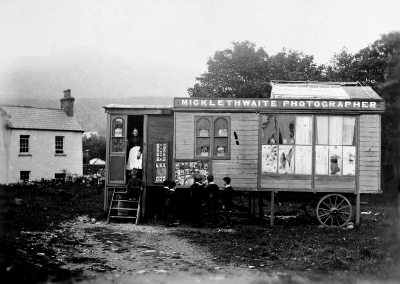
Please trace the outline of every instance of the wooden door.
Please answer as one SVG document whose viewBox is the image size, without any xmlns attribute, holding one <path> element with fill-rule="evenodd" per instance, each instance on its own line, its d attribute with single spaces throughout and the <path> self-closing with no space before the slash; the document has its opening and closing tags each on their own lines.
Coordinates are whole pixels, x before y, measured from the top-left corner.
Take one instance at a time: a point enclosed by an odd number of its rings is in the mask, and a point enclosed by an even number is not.
<svg viewBox="0 0 400 284">
<path fill-rule="evenodd" d="M 109 163 L 108 178 L 109 184 L 126 184 L 126 155 L 127 147 L 126 143 L 127 139 L 127 116 L 115 115 L 111 115 L 109 127 L 110 127 L 109 132 L 110 133 L 109 138 Z"/>
</svg>

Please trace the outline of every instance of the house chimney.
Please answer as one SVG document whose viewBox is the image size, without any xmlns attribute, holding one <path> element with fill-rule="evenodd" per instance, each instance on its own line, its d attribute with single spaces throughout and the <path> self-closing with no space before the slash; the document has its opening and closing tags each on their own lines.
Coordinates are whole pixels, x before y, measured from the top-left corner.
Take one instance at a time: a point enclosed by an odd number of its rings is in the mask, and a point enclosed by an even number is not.
<svg viewBox="0 0 400 284">
<path fill-rule="evenodd" d="M 61 100 L 60 98 L 61 103 L 61 107 L 69 117 L 72 117 L 74 113 L 73 108 L 75 98 L 71 97 L 71 90 L 69 89 L 62 91 L 64 92 L 64 96 Z"/>
</svg>

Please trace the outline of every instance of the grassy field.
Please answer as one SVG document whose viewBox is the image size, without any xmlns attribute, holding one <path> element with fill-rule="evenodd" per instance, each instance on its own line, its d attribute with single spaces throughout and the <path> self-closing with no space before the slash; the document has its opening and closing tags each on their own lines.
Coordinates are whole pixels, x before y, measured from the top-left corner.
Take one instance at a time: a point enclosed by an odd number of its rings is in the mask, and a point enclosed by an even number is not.
<svg viewBox="0 0 400 284">
<path fill-rule="evenodd" d="M 306 218 L 296 218 L 277 221 L 274 227 L 268 226 L 268 219 L 262 225 L 238 212 L 233 215 L 234 228 L 229 230 L 222 228 L 198 230 L 178 229 L 173 232 L 180 238 L 185 238 L 195 246 L 204 248 L 211 252 L 215 260 L 222 265 L 231 265 L 241 267 L 253 266 L 260 271 L 286 271 L 303 274 L 312 279 L 322 280 L 329 276 L 344 281 L 358 279 L 376 279 L 380 281 L 391 279 L 399 279 L 400 253 L 399 234 L 398 195 L 397 190 L 390 189 L 387 194 L 367 197 L 361 211 L 368 213 L 362 215 L 361 225 L 351 230 L 319 228 L 315 222 Z M 66 247 L 72 247 L 82 241 L 73 239 L 61 230 L 60 223 L 71 220 L 83 215 L 90 220 L 105 222 L 106 217 L 103 213 L 103 193 L 101 189 L 88 187 L 70 188 L 73 197 L 67 201 L 58 194 L 59 188 L 8 188 L 2 187 L 0 191 L 0 226 L 1 230 L 0 249 L 0 273 L 21 283 L 33 283 L 45 280 L 48 274 L 61 269 L 61 263 L 47 256 L 56 254 L 48 244 L 52 242 L 60 242 Z M 283 205 L 277 209 L 277 214 L 298 207 L 295 202 Z M 42 234 L 40 239 L 33 237 L 38 233 Z"/>
</svg>

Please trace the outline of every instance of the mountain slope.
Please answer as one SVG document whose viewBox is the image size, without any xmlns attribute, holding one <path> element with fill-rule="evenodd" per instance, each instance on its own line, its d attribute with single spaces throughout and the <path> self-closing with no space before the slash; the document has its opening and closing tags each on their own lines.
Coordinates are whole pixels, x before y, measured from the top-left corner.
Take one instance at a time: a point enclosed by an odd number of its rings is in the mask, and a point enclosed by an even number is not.
<svg viewBox="0 0 400 284">
<path fill-rule="evenodd" d="M 0 96 L 11 98 L 59 99 L 64 89 L 72 89 L 72 93 L 75 98 L 115 98 L 139 96 L 187 96 L 186 89 L 194 85 L 196 71 L 186 68 L 180 68 L 170 65 L 159 63 L 140 62 L 130 63 L 92 48 L 74 48 L 46 56 L 36 57 L 27 57 L 16 59 L 8 63 L 0 74 Z"/>
</svg>

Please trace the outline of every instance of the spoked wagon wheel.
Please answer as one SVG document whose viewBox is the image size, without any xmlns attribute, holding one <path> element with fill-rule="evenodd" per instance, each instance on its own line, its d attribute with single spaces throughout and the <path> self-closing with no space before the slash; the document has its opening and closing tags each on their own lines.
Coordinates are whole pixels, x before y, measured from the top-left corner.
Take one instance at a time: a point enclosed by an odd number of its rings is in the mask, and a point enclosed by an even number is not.
<svg viewBox="0 0 400 284">
<path fill-rule="evenodd" d="M 210 226 L 212 225 L 219 226 L 225 223 L 227 217 L 226 216 L 225 211 L 222 206 L 222 204 L 213 204 L 207 203 L 202 206 L 201 217 L 205 225 Z"/>
<path fill-rule="evenodd" d="M 323 226 L 328 227 L 342 227 L 346 225 L 351 219 L 352 215 L 352 207 L 350 202 L 347 198 L 342 195 L 338 194 L 329 194 L 321 198 L 317 205 L 316 212 L 317 217 L 319 221 Z"/>
</svg>

